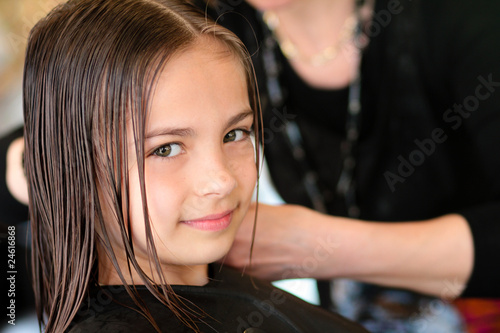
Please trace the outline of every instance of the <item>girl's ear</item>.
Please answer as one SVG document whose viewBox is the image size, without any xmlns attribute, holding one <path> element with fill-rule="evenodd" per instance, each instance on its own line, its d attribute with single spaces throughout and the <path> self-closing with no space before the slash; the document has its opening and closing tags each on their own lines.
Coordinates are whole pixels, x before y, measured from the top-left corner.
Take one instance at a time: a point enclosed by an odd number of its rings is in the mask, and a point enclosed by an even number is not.
<svg viewBox="0 0 500 333">
<path fill-rule="evenodd" d="M 12 142 L 7 150 L 6 177 L 6 181 L 8 189 L 14 198 L 27 206 L 29 201 L 28 196 L 28 192 L 26 176 L 24 172 L 23 162 L 24 148 L 24 138 L 20 137 Z"/>
</svg>

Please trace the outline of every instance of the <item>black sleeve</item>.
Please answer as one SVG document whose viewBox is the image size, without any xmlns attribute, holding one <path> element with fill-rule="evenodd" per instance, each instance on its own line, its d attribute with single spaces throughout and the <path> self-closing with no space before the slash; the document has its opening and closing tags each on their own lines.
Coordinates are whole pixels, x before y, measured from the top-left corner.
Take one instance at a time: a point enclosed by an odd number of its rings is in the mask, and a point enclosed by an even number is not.
<svg viewBox="0 0 500 333">
<path fill-rule="evenodd" d="M 477 297 L 500 297 L 500 267 L 496 261 L 497 256 L 500 252 L 500 113 L 500 3 L 488 1 L 468 1 L 464 7 L 464 15 L 471 17 L 457 33 L 464 36 L 456 52 L 463 55 L 456 63 L 455 77 L 452 78 L 454 90 L 465 109 L 469 109 L 471 115 L 463 121 L 464 129 L 476 150 L 476 154 L 472 157 L 480 167 L 486 182 L 490 182 L 490 188 L 484 188 L 486 200 L 491 201 L 481 205 L 467 208 L 463 213 L 469 223 L 473 236 L 475 251 L 473 273 L 464 294 Z"/>
<path fill-rule="evenodd" d="M 461 183 L 467 183 L 467 179 L 478 179 L 478 184 L 468 184 L 469 188 L 477 188 L 480 196 L 474 203 L 463 202 L 458 212 L 466 218 L 471 228 L 474 244 L 474 266 L 472 275 L 462 296 L 481 297 L 500 297 L 500 268 L 496 259 L 500 251 L 500 29 L 500 2 L 484 0 L 475 1 L 463 0 L 452 1 L 444 0 L 435 2 L 427 2 L 431 25 L 428 29 L 438 36 L 434 39 L 443 44 L 433 49 L 443 53 L 438 56 L 449 59 L 442 73 L 445 78 L 445 88 L 450 94 L 450 102 L 460 107 L 461 113 L 452 113 L 448 119 L 452 132 L 461 133 L 467 140 L 466 145 L 472 148 L 461 151 L 465 156 L 464 163 L 473 164 L 479 175 L 461 175 Z"/>
</svg>

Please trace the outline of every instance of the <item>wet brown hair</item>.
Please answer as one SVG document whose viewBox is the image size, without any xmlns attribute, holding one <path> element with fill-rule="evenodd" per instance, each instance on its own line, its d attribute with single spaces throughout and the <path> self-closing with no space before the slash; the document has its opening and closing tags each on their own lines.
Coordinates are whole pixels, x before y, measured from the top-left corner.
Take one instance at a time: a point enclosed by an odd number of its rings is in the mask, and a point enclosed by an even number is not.
<svg viewBox="0 0 500 333">
<path fill-rule="evenodd" d="M 217 25 L 184 2 L 171 0 L 79 0 L 66 3 L 56 8 L 33 28 L 28 41 L 24 73 L 25 165 L 28 180 L 32 229 L 33 268 L 37 315 L 46 332 L 61 332 L 67 329 L 87 294 L 90 286 L 98 282 L 98 264 L 97 247 L 112 262 L 131 297 L 155 328 L 159 329 L 149 311 L 132 288 L 125 283 L 125 273 L 120 270 L 105 225 L 113 222 L 119 227 L 130 275 L 134 270 L 142 280 L 133 283 L 143 284 L 187 325 L 196 330 L 196 324 L 191 319 L 196 312 L 185 307 L 165 282 L 154 244 L 148 215 L 144 181 L 144 135 L 146 119 L 158 75 L 170 57 L 194 45 L 199 38 L 209 38 L 225 47 L 239 59 L 246 72 L 250 103 L 254 111 L 254 128 L 259 139 L 260 115 L 251 61 L 242 43 L 233 34 Z M 132 123 L 143 201 L 149 257 L 158 279 L 154 280 L 143 272 L 135 259 L 129 220 L 127 149 L 127 133 L 126 126 L 128 121 Z M 112 219 L 104 221 L 103 212 L 104 205 L 112 210 Z M 257 144 L 256 161 L 259 166 L 259 144 Z"/>
</svg>

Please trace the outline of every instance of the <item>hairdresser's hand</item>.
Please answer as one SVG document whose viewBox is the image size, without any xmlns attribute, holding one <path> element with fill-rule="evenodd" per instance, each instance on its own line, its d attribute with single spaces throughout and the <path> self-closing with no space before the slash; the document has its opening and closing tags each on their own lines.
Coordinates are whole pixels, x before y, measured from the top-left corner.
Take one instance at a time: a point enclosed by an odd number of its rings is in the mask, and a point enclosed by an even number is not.
<svg viewBox="0 0 500 333">
<path fill-rule="evenodd" d="M 347 277 L 381 285 L 407 289 L 436 296 L 453 298 L 460 294 L 471 273 L 473 265 L 473 240 L 467 221 L 460 215 L 450 214 L 428 220 L 399 223 L 370 222 L 325 215 L 306 208 L 292 205 L 272 206 L 259 204 L 257 227 L 251 267 L 248 265 L 255 206 L 251 207 L 236 237 L 235 243 L 227 256 L 225 263 L 263 279 L 272 280 L 300 277 L 310 277 L 318 279 L 328 279 L 338 277 Z M 453 282 L 453 288 L 443 289 L 443 281 Z"/>
<path fill-rule="evenodd" d="M 309 209 L 293 205 L 271 206 L 259 203 L 257 225 L 251 265 L 249 265 L 250 250 L 256 205 L 252 204 L 246 217 L 241 226 L 231 250 L 225 259 L 224 263 L 263 279 L 270 280 L 276 280 L 299 277 L 317 277 L 322 275 L 322 267 L 338 245 L 331 236 L 322 231 L 322 222 L 315 219 L 315 214 L 320 214 Z"/>
</svg>

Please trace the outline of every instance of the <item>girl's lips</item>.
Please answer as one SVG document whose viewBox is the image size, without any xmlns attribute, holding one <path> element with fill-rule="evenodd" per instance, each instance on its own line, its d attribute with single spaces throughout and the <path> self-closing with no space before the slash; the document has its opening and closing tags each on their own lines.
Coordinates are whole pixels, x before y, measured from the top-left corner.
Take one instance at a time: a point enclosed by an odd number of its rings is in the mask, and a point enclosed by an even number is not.
<svg viewBox="0 0 500 333">
<path fill-rule="evenodd" d="M 191 227 L 199 230 L 210 231 L 218 231 L 222 230 L 226 228 L 230 225 L 232 219 L 232 215 L 233 211 L 227 211 L 220 214 L 215 214 L 206 216 L 199 219 L 181 221 L 181 223 Z"/>
</svg>

